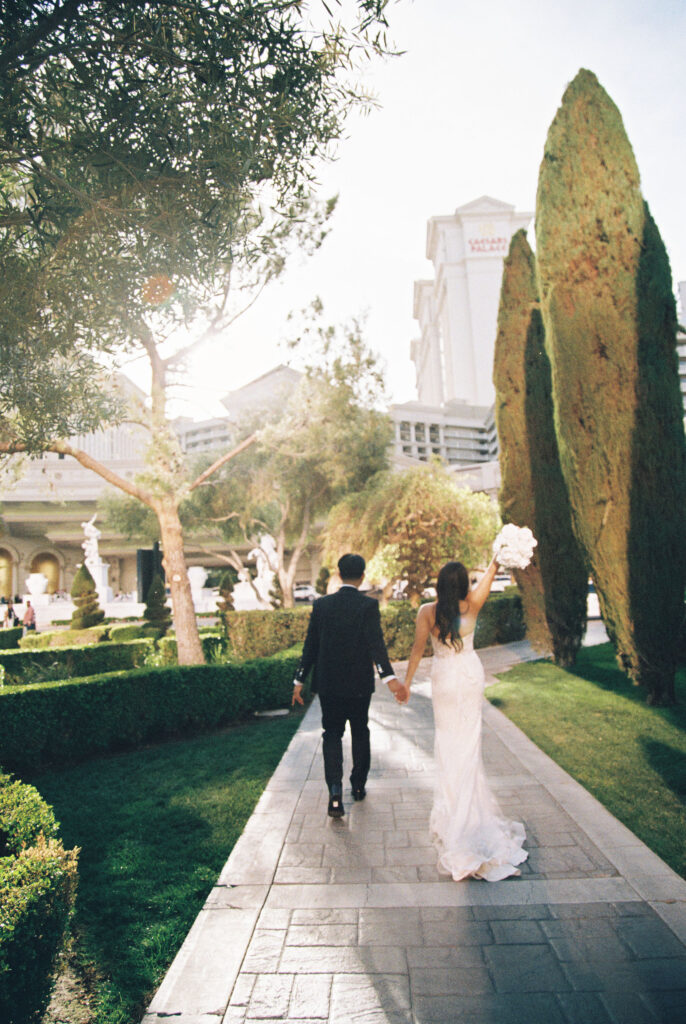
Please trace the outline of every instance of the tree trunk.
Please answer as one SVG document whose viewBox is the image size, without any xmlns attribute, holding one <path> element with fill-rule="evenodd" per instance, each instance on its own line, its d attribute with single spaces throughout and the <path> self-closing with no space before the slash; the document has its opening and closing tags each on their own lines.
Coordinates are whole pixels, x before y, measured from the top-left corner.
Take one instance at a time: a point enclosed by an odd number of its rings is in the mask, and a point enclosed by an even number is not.
<svg viewBox="0 0 686 1024">
<path fill-rule="evenodd" d="M 178 664 L 183 665 L 203 664 L 205 660 L 198 631 L 196 616 L 184 553 L 183 534 L 176 503 L 173 497 L 155 501 L 155 510 L 159 523 L 164 556 L 163 561 L 167 583 L 170 587 L 177 644 Z"/>
<path fill-rule="evenodd" d="M 280 529 L 277 544 L 277 556 L 279 560 L 278 573 L 283 595 L 283 608 L 294 608 L 293 588 L 298 563 L 308 538 L 310 526 L 310 505 L 306 503 L 303 513 L 303 522 L 301 530 L 292 552 L 288 567 L 286 567 L 284 554 L 285 546 L 285 516 Z"/>
</svg>

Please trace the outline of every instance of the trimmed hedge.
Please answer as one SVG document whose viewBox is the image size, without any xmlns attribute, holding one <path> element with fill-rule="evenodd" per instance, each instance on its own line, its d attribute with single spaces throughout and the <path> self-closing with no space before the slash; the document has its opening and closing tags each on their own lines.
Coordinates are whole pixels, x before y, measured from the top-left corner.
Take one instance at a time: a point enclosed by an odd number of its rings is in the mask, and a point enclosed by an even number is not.
<svg viewBox="0 0 686 1024">
<path fill-rule="evenodd" d="M 300 645 L 304 642 L 311 608 L 264 611 L 229 612 L 226 617 L 231 653 L 238 658 L 266 656 L 289 646 Z M 514 586 L 503 592 L 490 595 L 478 618 L 475 639 L 475 647 L 483 647 L 522 639 L 526 635 L 520 594 Z M 414 639 L 417 610 L 407 601 L 390 602 L 381 612 L 381 624 L 390 660 L 404 660 L 408 658 Z"/>
<path fill-rule="evenodd" d="M 108 751 L 129 748 L 158 739 L 215 728 L 246 716 L 255 711 L 291 705 L 292 681 L 299 657 L 291 651 L 273 657 L 236 664 L 149 668 L 7 689 L 0 693 L 0 762 L 15 771 L 34 770 L 42 765 L 74 762 Z"/>
<path fill-rule="evenodd" d="M 119 643 L 125 642 L 131 640 L 144 638 L 144 627 L 139 623 L 131 623 L 123 625 L 114 625 L 109 628 L 109 638 L 112 642 Z"/>
<path fill-rule="evenodd" d="M 109 627 L 104 624 L 86 629 L 70 629 L 57 631 L 29 632 L 19 641 L 19 647 L 24 650 L 44 649 L 50 647 L 79 646 L 91 645 L 107 641 L 109 637 Z"/>
<path fill-rule="evenodd" d="M 23 626 L 12 627 L 0 629 L 0 650 L 4 650 L 15 649 L 19 647 L 19 642 L 23 634 Z"/>
<path fill-rule="evenodd" d="M 213 630 L 212 632 L 200 631 L 200 639 L 205 659 L 210 662 L 226 652 L 227 647 L 225 638 L 218 632 Z M 175 636 L 164 636 L 159 639 L 157 646 L 160 656 L 160 660 L 163 665 L 172 665 L 177 663 L 177 642 Z M 256 651 L 250 657 L 265 656 L 263 651 Z"/>
<path fill-rule="evenodd" d="M 229 639 L 229 649 L 236 658 L 243 659 L 254 657 L 265 657 L 303 642 L 306 634 L 311 610 L 309 606 L 304 608 L 245 611 L 232 611 L 224 615 Z"/>
<path fill-rule="evenodd" d="M 499 593 L 491 594 L 478 616 L 474 640 L 474 647 L 479 648 L 516 641 L 524 639 L 526 631 L 523 609 L 520 593 L 514 585 Z"/>
<path fill-rule="evenodd" d="M 0 1020 L 5 1024 L 33 1024 L 40 1020 L 49 1000 L 56 957 L 62 945 L 75 897 L 77 874 L 77 850 L 65 851 L 57 836 L 58 828 L 52 810 L 33 787 L 13 780 L 0 772 Z"/>
<path fill-rule="evenodd" d="M 117 644 L 111 643 L 81 647 L 57 648 L 0 652 L 0 664 L 5 670 L 5 685 L 15 686 L 34 685 L 44 682 L 96 674 L 100 672 L 139 668 L 154 649 L 154 641 L 150 639 L 139 639 Z"/>
</svg>

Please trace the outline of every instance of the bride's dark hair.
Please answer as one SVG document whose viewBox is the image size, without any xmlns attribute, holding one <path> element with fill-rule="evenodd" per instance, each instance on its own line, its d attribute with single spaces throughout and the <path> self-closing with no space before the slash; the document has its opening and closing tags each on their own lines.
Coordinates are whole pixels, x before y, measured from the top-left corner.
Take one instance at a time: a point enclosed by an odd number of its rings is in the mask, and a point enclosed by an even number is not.
<svg viewBox="0 0 686 1024">
<path fill-rule="evenodd" d="M 467 570 L 461 562 L 447 562 L 439 572 L 436 585 L 437 599 L 435 621 L 439 631 L 439 640 L 443 643 L 452 646 L 457 650 L 462 650 L 463 643 L 459 634 L 460 618 L 460 602 L 465 600 L 469 592 L 469 576 Z"/>
</svg>

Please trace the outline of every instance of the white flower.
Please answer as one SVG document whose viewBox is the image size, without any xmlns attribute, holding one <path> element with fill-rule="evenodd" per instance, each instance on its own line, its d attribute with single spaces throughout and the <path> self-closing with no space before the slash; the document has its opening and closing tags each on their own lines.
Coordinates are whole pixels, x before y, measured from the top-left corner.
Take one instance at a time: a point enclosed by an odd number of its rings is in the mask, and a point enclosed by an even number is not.
<svg viewBox="0 0 686 1024">
<path fill-rule="evenodd" d="M 519 527 L 511 523 L 503 527 L 493 543 L 493 552 L 497 559 L 499 565 L 507 569 L 524 569 L 530 564 L 537 541 L 528 527 Z"/>
</svg>

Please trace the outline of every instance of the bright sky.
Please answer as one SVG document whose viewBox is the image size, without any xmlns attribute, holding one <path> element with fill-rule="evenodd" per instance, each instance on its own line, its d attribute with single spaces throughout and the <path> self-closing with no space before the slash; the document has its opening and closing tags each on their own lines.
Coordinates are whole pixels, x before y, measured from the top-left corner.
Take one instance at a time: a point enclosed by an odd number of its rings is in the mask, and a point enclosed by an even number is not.
<svg viewBox="0 0 686 1024">
<path fill-rule="evenodd" d="M 202 418 L 222 413 L 218 398 L 287 359 L 280 344 L 288 335 L 287 312 L 305 307 L 317 294 L 323 299 L 328 322 L 336 323 L 368 310 L 367 341 L 385 360 L 390 397 L 394 402 L 417 398 L 409 346 L 418 331 L 412 316 L 413 281 L 432 276 L 432 267 L 424 256 L 427 218 L 452 213 L 457 207 L 486 194 L 515 205 L 521 211 L 534 211 L 538 170 L 546 134 L 566 86 L 581 66 L 594 71 L 621 111 L 641 171 L 643 190 L 669 251 L 674 281 L 686 280 L 686 191 L 683 178 L 686 156 L 683 98 L 686 94 L 686 4 L 681 0 L 434 0 L 400 0 L 388 9 L 392 38 L 405 55 L 375 67 L 367 80 L 382 106 L 370 115 L 351 120 L 336 163 L 322 169 L 322 196 L 341 193 L 331 232 L 317 256 L 292 268 L 224 337 L 197 358 L 180 413 Z"/>
</svg>

